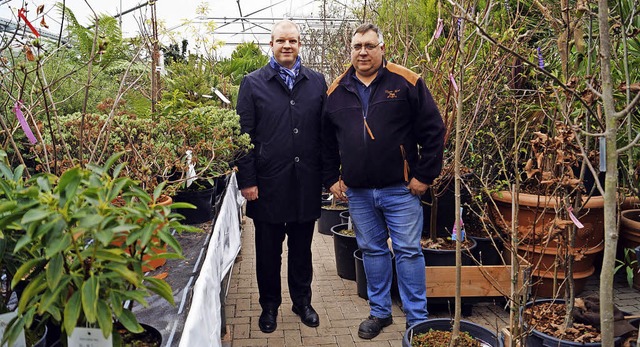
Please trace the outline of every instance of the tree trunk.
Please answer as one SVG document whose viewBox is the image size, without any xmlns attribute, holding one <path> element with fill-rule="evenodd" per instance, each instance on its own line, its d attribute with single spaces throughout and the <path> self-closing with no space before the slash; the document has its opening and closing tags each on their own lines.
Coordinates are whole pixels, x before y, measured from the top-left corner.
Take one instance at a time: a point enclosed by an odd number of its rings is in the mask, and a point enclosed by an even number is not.
<svg viewBox="0 0 640 347">
<path fill-rule="evenodd" d="M 600 283 L 600 320 L 603 346 L 614 346 L 613 288 L 614 273 L 618 235 L 616 204 L 617 178 L 618 173 L 617 166 L 618 155 L 616 143 L 617 127 L 617 120 L 614 103 L 611 70 L 611 46 L 608 21 L 609 9 L 607 0 L 598 0 L 598 14 L 600 45 L 599 53 L 601 65 L 602 97 L 605 117 L 606 167 L 604 201 L 604 213 L 605 245 Z"/>
</svg>

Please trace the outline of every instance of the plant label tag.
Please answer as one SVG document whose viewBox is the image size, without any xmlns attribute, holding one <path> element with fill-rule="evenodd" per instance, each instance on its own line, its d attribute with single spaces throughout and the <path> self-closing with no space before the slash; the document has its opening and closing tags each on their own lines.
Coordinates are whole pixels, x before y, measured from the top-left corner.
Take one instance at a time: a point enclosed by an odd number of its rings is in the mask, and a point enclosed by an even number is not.
<svg viewBox="0 0 640 347">
<path fill-rule="evenodd" d="M 97 328 L 92 328 L 76 327 L 71 335 L 67 339 L 69 347 L 113 347 L 112 337 L 111 335 L 107 338 L 105 338 L 101 330 Z"/>
<path fill-rule="evenodd" d="M 12 319 L 17 316 L 17 312 L 9 312 L 4 314 L 0 314 L 0 336 L 3 336 L 6 328 Z M 15 343 L 10 346 L 12 347 L 26 347 L 26 342 L 24 332 L 23 330 L 19 335 Z M 7 343 L 1 346 L 6 347 Z"/>
</svg>

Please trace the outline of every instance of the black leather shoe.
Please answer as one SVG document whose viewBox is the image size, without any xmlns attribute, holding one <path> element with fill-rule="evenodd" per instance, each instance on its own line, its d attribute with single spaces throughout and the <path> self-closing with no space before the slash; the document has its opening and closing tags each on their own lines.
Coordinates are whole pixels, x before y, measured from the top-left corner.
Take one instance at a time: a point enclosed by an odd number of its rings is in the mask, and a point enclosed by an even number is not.
<svg viewBox="0 0 640 347">
<path fill-rule="evenodd" d="M 372 339 L 378 335 L 382 330 L 382 328 L 386 327 L 392 324 L 393 320 L 391 316 L 385 318 L 381 318 L 370 316 L 360 324 L 358 332 L 358 336 L 363 339 Z"/>
<path fill-rule="evenodd" d="M 317 313 L 311 305 L 306 305 L 298 307 L 294 305 L 292 306 L 292 310 L 295 314 L 299 315 L 303 324 L 310 327 L 319 327 L 319 317 Z"/>
<path fill-rule="evenodd" d="M 271 333 L 276 330 L 277 324 L 277 309 L 264 309 L 261 314 L 258 322 L 260 330 L 264 333 Z"/>
</svg>

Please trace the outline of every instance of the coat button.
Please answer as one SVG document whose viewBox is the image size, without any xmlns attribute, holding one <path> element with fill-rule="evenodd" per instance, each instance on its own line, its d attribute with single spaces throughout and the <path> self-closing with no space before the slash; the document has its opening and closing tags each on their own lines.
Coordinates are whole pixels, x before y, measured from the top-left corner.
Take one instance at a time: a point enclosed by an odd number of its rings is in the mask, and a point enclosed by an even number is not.
<svg viewBox="0 0 640 347">
<path fill-rule="evenodd" d="M 290 100 L 290 105 L 295 105 L 295 100 Z"/>
<path fill-rule="evenodd" d="M 296 163 L 300 161 L 299 157 L 295 157 L 294 160 Z"/>
<path fill-rule="evenodd" d="M 296 128 L 294 128 L 293 131 L 294 134 L 298 134 L 299 130 Z"/>
</svg>

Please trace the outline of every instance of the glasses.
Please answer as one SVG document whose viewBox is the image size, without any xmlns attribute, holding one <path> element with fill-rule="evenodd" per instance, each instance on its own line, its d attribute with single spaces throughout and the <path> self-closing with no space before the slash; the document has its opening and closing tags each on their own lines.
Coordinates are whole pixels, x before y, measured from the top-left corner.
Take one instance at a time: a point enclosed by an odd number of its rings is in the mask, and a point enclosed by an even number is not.
<svg viewBox="0 0 640 347">
<path fill-rule="evenodd" d="M 358 43 L 359 44 L 354 44 L 351 46 L 352 50 L 358 52 L 362 50 L 362 48 L 365 48 L 366 51 L 371 51 L 375 49 L 383 43 L 381 42 L 375 44 L 371 43 L 363 44 L 365 45 Z"/>
</svg>

